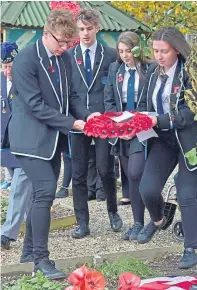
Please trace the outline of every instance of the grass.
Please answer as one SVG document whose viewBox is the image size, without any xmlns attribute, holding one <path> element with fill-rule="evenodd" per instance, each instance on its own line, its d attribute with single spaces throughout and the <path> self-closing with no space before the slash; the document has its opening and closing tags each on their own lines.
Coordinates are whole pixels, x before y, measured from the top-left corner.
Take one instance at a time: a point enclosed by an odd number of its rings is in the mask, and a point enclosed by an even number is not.
<svg viewBox="0 0 197 290">
<path fill-rule="evenodd" d="M 127 272 L 131 272 L 135 274 L 142 279 L 157 275 L 150 268 L 141 261 L 133 258 L 121 258 L 116 261 L 112 263 L 106 261 L 100 266 L 96 268 L 96 270 L 102 272 L 106 280 L 107 285 L 106 289 L 110 289 L 110 290 L 118 288 L 118 278 L 121 273 Z M 32 277 L 25 276 L 21 279 L 16 280 L 11 283 L 6 283 L 7 285 L 1 288 L 8 290 L 42 290 L 46 289 L 51 290 L 63 290 L 67 286 L 67 282 L 61 283 L 55 283 L 49 280 L 40 273 L 37 273 L 35 278 L 30 278 Z M 78 265 L 74 268 L 67 269 L 66 273 L 70 273 L 74 270 L 83 265 Z M 90 270 L 94 268 L 90 263 L 86 264 L 86 265 Z"/>
<path fill-rule="evenodd" d="M 120 259 L 112 263 L 105 261 L 101 266 L 96 269 L 101 272 L 102 272 L 106 279 L 117 279 L 117 278 L 121 273 L 126 272 L 131 272 L 135 274 L 141 278 L 141 279 L 150 277 L 155 275 L 155 272 L 154 272 L 146 265 L 141 261 L 133 258 L 120 258 Z"/>
</svg>

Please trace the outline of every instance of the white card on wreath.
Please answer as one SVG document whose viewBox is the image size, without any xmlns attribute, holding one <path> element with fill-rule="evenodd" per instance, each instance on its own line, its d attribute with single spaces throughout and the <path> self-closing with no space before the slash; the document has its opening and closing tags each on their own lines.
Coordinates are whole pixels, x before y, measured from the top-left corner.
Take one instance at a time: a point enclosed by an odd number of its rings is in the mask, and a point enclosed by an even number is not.
<svg viewBox="0 0 197 290">
<path fill-rule="evenodd" d="M 135 116 L 134 114 L 127 111 L 124 111 L 122 115 L 114 117 L 111 117 L 112 120 L 117 123 L 123 122 L 128 120 Z"/>
<path fill-rule="evenodd" d="M 137 139 L 138 137 L 139 142 L 142 142 L 149 139 L 149 138 L 158 137 L 158 136 L 154 129 L 152 128 L 146 131 L 144 130 L 138 133 L 136 133 Z"/>
</svg>

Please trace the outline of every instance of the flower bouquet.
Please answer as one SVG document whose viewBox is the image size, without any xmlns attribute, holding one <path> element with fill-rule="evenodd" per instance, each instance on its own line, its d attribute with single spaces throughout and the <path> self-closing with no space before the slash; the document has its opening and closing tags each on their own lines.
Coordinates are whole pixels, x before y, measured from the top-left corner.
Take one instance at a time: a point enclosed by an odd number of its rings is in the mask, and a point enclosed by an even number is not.
<svg viewBox="0 0 197 290">
<path fill-rule="evenodd" d="M 88 136 L 98 137 L 102 139 L 109 138 L 114 138 L 129 135 L 133 136 L 137 133 L 148 130 L 152 128 L 152 120 L 147 115 L 137 112 L 126 112 L 127 118 L 124 118 L 125 112 L 108 112 L 94 117 L 88 120 L 84 128 L 84 133 Z M 120 119 L 122 121 L 116 121 Z"/>
</svg>

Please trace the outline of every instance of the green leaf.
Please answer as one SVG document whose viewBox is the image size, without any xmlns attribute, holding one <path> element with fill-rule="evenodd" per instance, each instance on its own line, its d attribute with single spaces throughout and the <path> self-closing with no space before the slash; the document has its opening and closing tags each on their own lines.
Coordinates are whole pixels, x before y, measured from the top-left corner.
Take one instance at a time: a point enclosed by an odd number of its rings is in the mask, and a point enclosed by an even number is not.
<svg viewBox="0 0 197 290">
<path fill-rule="evenodd" d="M 171 10 L 168 10 L 166 14 L 169 16 L 170 15 L 174 14 L 174 9 L 169 9 Z"/>
<path fill-rule="evenodd" d="M 140 48 L 139 46 L 135 46 L 135 47 L 131 49 L 131 51 L 134 57 L 139 57 L 140 55 L 140 51 L 141 53 Z"/>
<path fill-rule="evenodd" d="M 52 286 L 52 283 L 50 281 L 47 281 L 43 284 L 43 288 L 47 289 Z"/>
<path fill-rule="evenodd" d="M 143 50 L 143 55 L 146 57 L 150 56 L 151 52 L 149 47 L 144 47 Z"/>
<path fill-rule="evenodd" d="M 197 121 L 197 115 L 195 115 L 194 118 L 195 121 Z"/>
<path fill-rule="evenodd" d="M 194 166 L 197 165 L 197 148 L 193 148 L 193 149 L 186 153 L 185 155 L 188 160 L 190 164 L 190 165 Z"/>
</svg>

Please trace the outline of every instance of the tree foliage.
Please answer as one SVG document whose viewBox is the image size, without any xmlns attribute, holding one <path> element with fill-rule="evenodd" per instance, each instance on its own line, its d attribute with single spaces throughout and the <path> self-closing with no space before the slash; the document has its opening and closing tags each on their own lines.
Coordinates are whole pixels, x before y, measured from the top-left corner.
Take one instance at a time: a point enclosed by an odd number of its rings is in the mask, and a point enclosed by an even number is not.
<svg viewBox="0 0 197 290">
<path fill-rule="evenodd" d="M 197 1 L 116 1 L 110 2 L 115 6 L 123 11 L 128 13 L 144 24 L 148 26 L 152 31 L 161 27 L 166 26 L 175 26 L 183 33 L 195 33 L 197 30 Z"/>
</svg>

